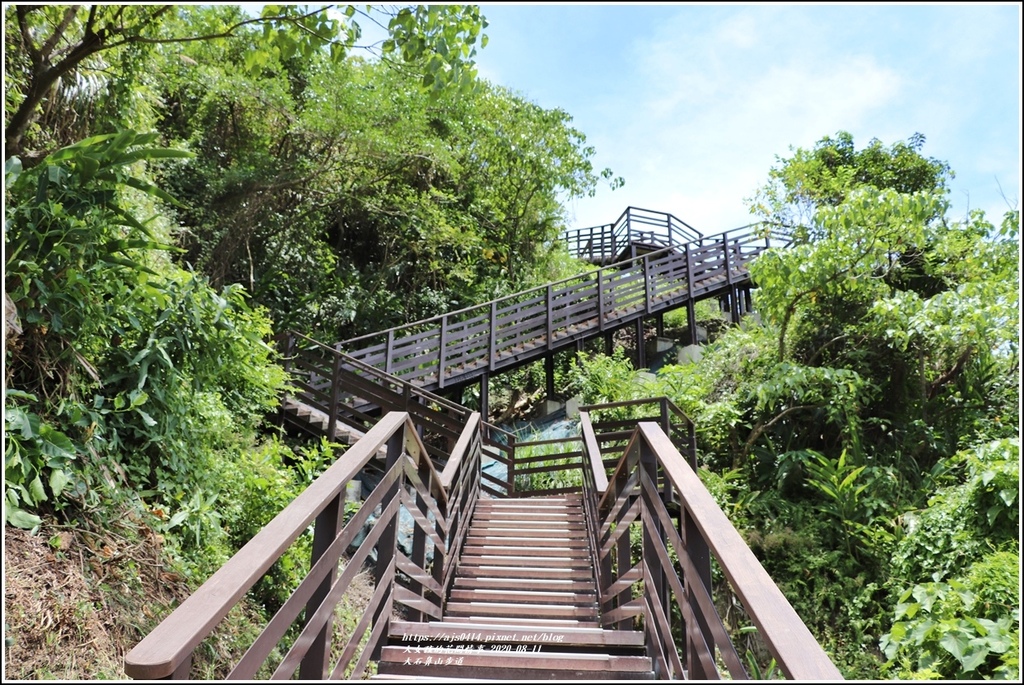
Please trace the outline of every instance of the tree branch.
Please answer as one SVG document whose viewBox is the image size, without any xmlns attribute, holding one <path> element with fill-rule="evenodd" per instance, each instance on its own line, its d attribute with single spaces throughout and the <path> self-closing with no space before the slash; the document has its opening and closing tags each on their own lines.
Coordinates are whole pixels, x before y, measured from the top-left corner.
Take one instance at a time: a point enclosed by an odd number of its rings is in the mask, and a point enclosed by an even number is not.
<svg viewBox="0 0 1024 685">
<path fill-rule="evenodd" d="M 927 392 L 927 399 L 932 400 L 943 387 L 957 378 L 962 372 L 964 367 L 971 357 L 973 353 L 973 347 L 968 347 L 959 357 L 952 367 L 933 382 L 929 384 Z"/>
<path fill-rule="evenodd" d="M 743 447 L 743 453 L 747 454 L 755 441 L 770 427 L 791 413 L 800 410 L 817 408 L 819 405 L 797 405 L 784 410 L 777 415 L 767 423 L 755 426 Z"/>
<path fill-rule="evenodd" d="M 66 10 L 62 19 L 50 39 L 46 41 L 40 50 L 41 58 L 44 60 L 49 59 L 50 54 L 64 33 L 71 21 L 77 14 L 81 6 L 73 5 Z"/>
<path fill-rule="evenodd" d="M 20 32 L 21 34 L 23 43 L 32 63 L 37 66 L 41 61 L 40 52 L 32 41 L 28 24 L 28 14 L 36 8 L 23 5 L 18 5 L 16 8 Z"/>
</svg>

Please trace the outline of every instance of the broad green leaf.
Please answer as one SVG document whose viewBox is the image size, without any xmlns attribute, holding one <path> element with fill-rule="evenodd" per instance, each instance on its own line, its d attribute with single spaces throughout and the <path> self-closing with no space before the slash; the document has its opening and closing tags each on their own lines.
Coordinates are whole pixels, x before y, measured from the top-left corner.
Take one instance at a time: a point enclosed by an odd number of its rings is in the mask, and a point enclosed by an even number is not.
<svg viewBox="0 0 1024 685">
<path fill-rule="evenodd" d="M 42 521 L 37 515 L 31 514 L 20 508 L 8 504 L 5 508 L 5 518 L 7 523 L 19 528 L 29 530 L 41 525 Z"/>
<path fill-rule="evenodd" d="M 61 469 L 55 469 L 51 471 L 49 482 L 49 486 L 55 497 L 59 496 L 70 481 L 70 478 L 66 472 Z"/>
</svg>

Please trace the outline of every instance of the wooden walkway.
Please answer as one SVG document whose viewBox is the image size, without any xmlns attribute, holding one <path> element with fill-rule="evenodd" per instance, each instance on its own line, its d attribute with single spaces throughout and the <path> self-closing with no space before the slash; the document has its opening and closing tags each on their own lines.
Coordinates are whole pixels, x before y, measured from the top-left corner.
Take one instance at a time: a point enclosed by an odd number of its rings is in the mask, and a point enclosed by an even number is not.
<svg viewBox="0 0 1024 685">
<path fill-rule="evenodd" d="M 432 394 L 482 381 L 496 373 L 551 356 L 561 350 L 579 346 L 586 341 L 634 324 L 681 307 L 687 307 L 691 331 L 695 328 L 694 304 L 703 299 L 722 298 L 736 317 L 749 305 L 750 263 L 770 247 L 785 245 L 788 237 L 765 233 L 760 226 L 750 226 L 714 236 L 697 238 L 685 243 L 661 248 L 661 241 L 685 237 L 677 231 L 646 238 L 654 250 L 596 269 L 588 273 L 430 319 L 325 346 L 292 333 L 283 344 L 289 372 L 294 376 L 298 392 L 293 396 L 297 402 L 345 422 L 352 412 L 366 416 L 389 403 L 378 401 L 379 387 L 402 383 Z M 628 255 L 637 253 L 639 230 L 606 241 L 605 252 L 595 252 L 592 241 L 582 247 L 599 262 L 607 261 L 608 251 L 624 245 Z"/>
</svg>

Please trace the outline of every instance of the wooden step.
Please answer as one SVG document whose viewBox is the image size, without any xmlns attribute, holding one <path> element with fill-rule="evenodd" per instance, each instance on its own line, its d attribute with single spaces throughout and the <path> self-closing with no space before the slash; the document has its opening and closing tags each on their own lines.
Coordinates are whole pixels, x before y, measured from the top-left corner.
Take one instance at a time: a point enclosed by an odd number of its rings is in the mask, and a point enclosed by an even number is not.
<svg viewBox="0 0 1024 685">
<path fill-rule="evenodd" d="M 446 617 L 442 620 L 478 624 L 492 624 L 499 620 L 504 623 L 524 629 L 530 628 L 537 630 L 545 629 L 550 630 L 557 628 L 601 628 L 600 623 L 593 621 L 553 617 L 519 617 L 505 616 L 498 618 L 490 616 L 456 616 L 452 617 Z"/>
<path fill-rule="evenodd" d="M 592 604 L 596 602 L 596 592 L 582 592 L 570 591 L 505 588 L 455 588 L 450 592 L 449 601 L 482 601 L 513 602 L 521 604 L 566 604 L 577 605 Z"/>
<path fill-rule="evenodd" d="M 524 511 L 516 509 L 491 507 L 477 507 L 473 517 L 482 520 L 530 520 L 553 521 L 583 520 L 584 516 L 582 508 L 559 508 L 547 507 Z"/>
<path fill-rule="evenodd" d="M 564 592 L 593 591 L 595 584 L 593 578 L 589 576 L 582 580 L 561 577 L 544 579 L 529 578 L 473 577 L 462 576 L 456 577 L 453 588 L 462 589 L 507 589 L 511 586 L 520 589 L 524 592 L 537 591 L 555 591 Z"/>
<path fill-rule="evenodd" d="M 389 635 L 393 640 L 424 643 L 431 642 L 450 644 L 483 643 L 535 644 L 548 647 L 560 648 L 568 646 L 591 646 L 644 648 L 645 643 L 644 633 L 640 631 L 615 630 L 599 628 L 565 627 L 550 631 L 541 631 L 531 628 L 527 629 L 505 623 L 469 623 L 452 620 L 441 622 L 413 622 L 394 620 L 389 624 Z"/>
<path fill-rule="evenodd" d="M 524 536 L 512 531 L 502 531 L 502 535 L 476 535 L 470 532 L 466 540 L 466 546 L 506 545 L 515 546 L 525 546 L 537 549 L 545 548 L 564 549 L 578 549 L 589 550 L 588 540 L 585 536 L 556 538 L 548 537 L 539 537 L 535 535 Z"/>
<path fill-rule="evenodd" d="M 540 538 L 557 540 L 567 547 L 566 543 L 573 540 L 588 540 L 587 530 L 582 528 L 576 529 L 561 527 L 520 526 L 513 524 L 478 523 L 480 524 L 471 524 L 467 534 L 475 537 L 494 538 L 494 544 L 502 544 L 503 539 L 510 538 Z"/>
<path fill-rule="evenodd" d="M 548 579 L 585 580 L 593 582 L 593 573 L 591 568 L 579 569 L 566 569 L 531 566 L 525 567 L 489 565 L 485 566 L 476 566 L 460 567 L 456 573 L 457 579 L 463 578 L 542 579 Z"/>
<path fill-rule="evenodd" d="M 478 601 L 465 602 L 459 601 L 451 601 L 446 606 L 445 615 L 452 618 L 461 617 L 506 617 L 517 618 L 527 616 L 531 618 L 545 618 L 587 620 L 597 621 L 597 605 L 583 606 L 552 604 L 530 604 L 527 612 L 522 603 Z"/>
<path fill-rule="evenodd" d="M 590 559 L 589 549 L 581 546 L 573 547 L 542 547 L 508 544 L 497 544 L 492 540 L 485 539 L 485 544 L 466 544 L 462 550 L 463 555 L 471 557 L 485 555 L 512 556 L 529 555 L 535 557 L 566 557 Z M 502 538 L 503 543 L 508 538 Z"/>
<path fill-rule="evenodd" d="M 592 569 L 592 562 L 589 557 L 569 556 L 556 557 L 540 556 L 521 556 L 490 554 L 484 555 L 475 555 L 463 554 L 459 563 L 461 568 L 472 566 L 531 567 L 538 568 L 573 569 Z"/>
<path fill-rule="evenodd" d="M 653 679 L 651 660 L 647 657 L 614 655 L 597 653 L 591 654 L 544 652 L 531 652 L 527 646 L 496 643 L 487 645 L 482 649 L 461 649 L 440 647 L 435 652 L 413 651 L 416 647 L 402 646 L 387 646 L 383 648 L 378 667 L 378 675 L 409 675 L 416 676 L 530 680 L 535 679 L 555 680 L 602 679 Z M 517 647 L 524 651 L 515 651 Z"/>
</svg>

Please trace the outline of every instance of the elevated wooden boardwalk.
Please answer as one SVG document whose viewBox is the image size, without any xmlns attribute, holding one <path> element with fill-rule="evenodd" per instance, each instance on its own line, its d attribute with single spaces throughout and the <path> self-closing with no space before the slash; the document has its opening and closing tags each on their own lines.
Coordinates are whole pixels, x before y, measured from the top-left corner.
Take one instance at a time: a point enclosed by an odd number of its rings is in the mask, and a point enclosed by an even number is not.
<svg viewBox="0 0 1024 685">
<path fill-rule="evenodd" d="M 480 382 L 481 411 L 487 415 L 487 381 L 492 375 L 541 359 L 551 360 L 560 350 L 578 348 L 587 341 L 604 335 L 610 348 L 612 332 L 628 326 L 637 326 L 635 340 L 643 340 L 643 322 L 680 307 L 687 308 L 690 331 L 696 330 L 694 305 L 703 299 L 720 298 L 737 322 L 741 312 L 749 310 L 751 281 L 748 265 L 768 248 L 787 245 L 788 237 L 770 233 L 762 226 L 751 226 L 662 248 L 661 244 L 686 237 L 672 215 L 662 215 L 661 232 L 654 231 L 652 213 L 639 214 L 643 221 L 635 229 L 639 210 L 628 209 L 618 223 L 590 230 L 587 243 L 571 242 L 582 255 L 602 264 L 621 247 L 627 258 L 577 276 L 444 315 L 326 346 L 293 333 L 285 338 L 282 348 L 299 391 L 285 405 L 289 419 L 304 404 L 303 412 L 318 411 L 343 423 L 362 426 L 378 407 L 395 405 L 379 397 L 382 386 L 398 392 L 398 382 L 427 393 L 455 390 Z M 647 253 L 636 254 L 640 239 L 649 240 Z M 637 346 L 639 366 L 643 366 L 643 344 Z M 549 363 L 549 393 L 554 369 Z M 600 250 L 593 243 L 604 235 Z"/>
</svg>

